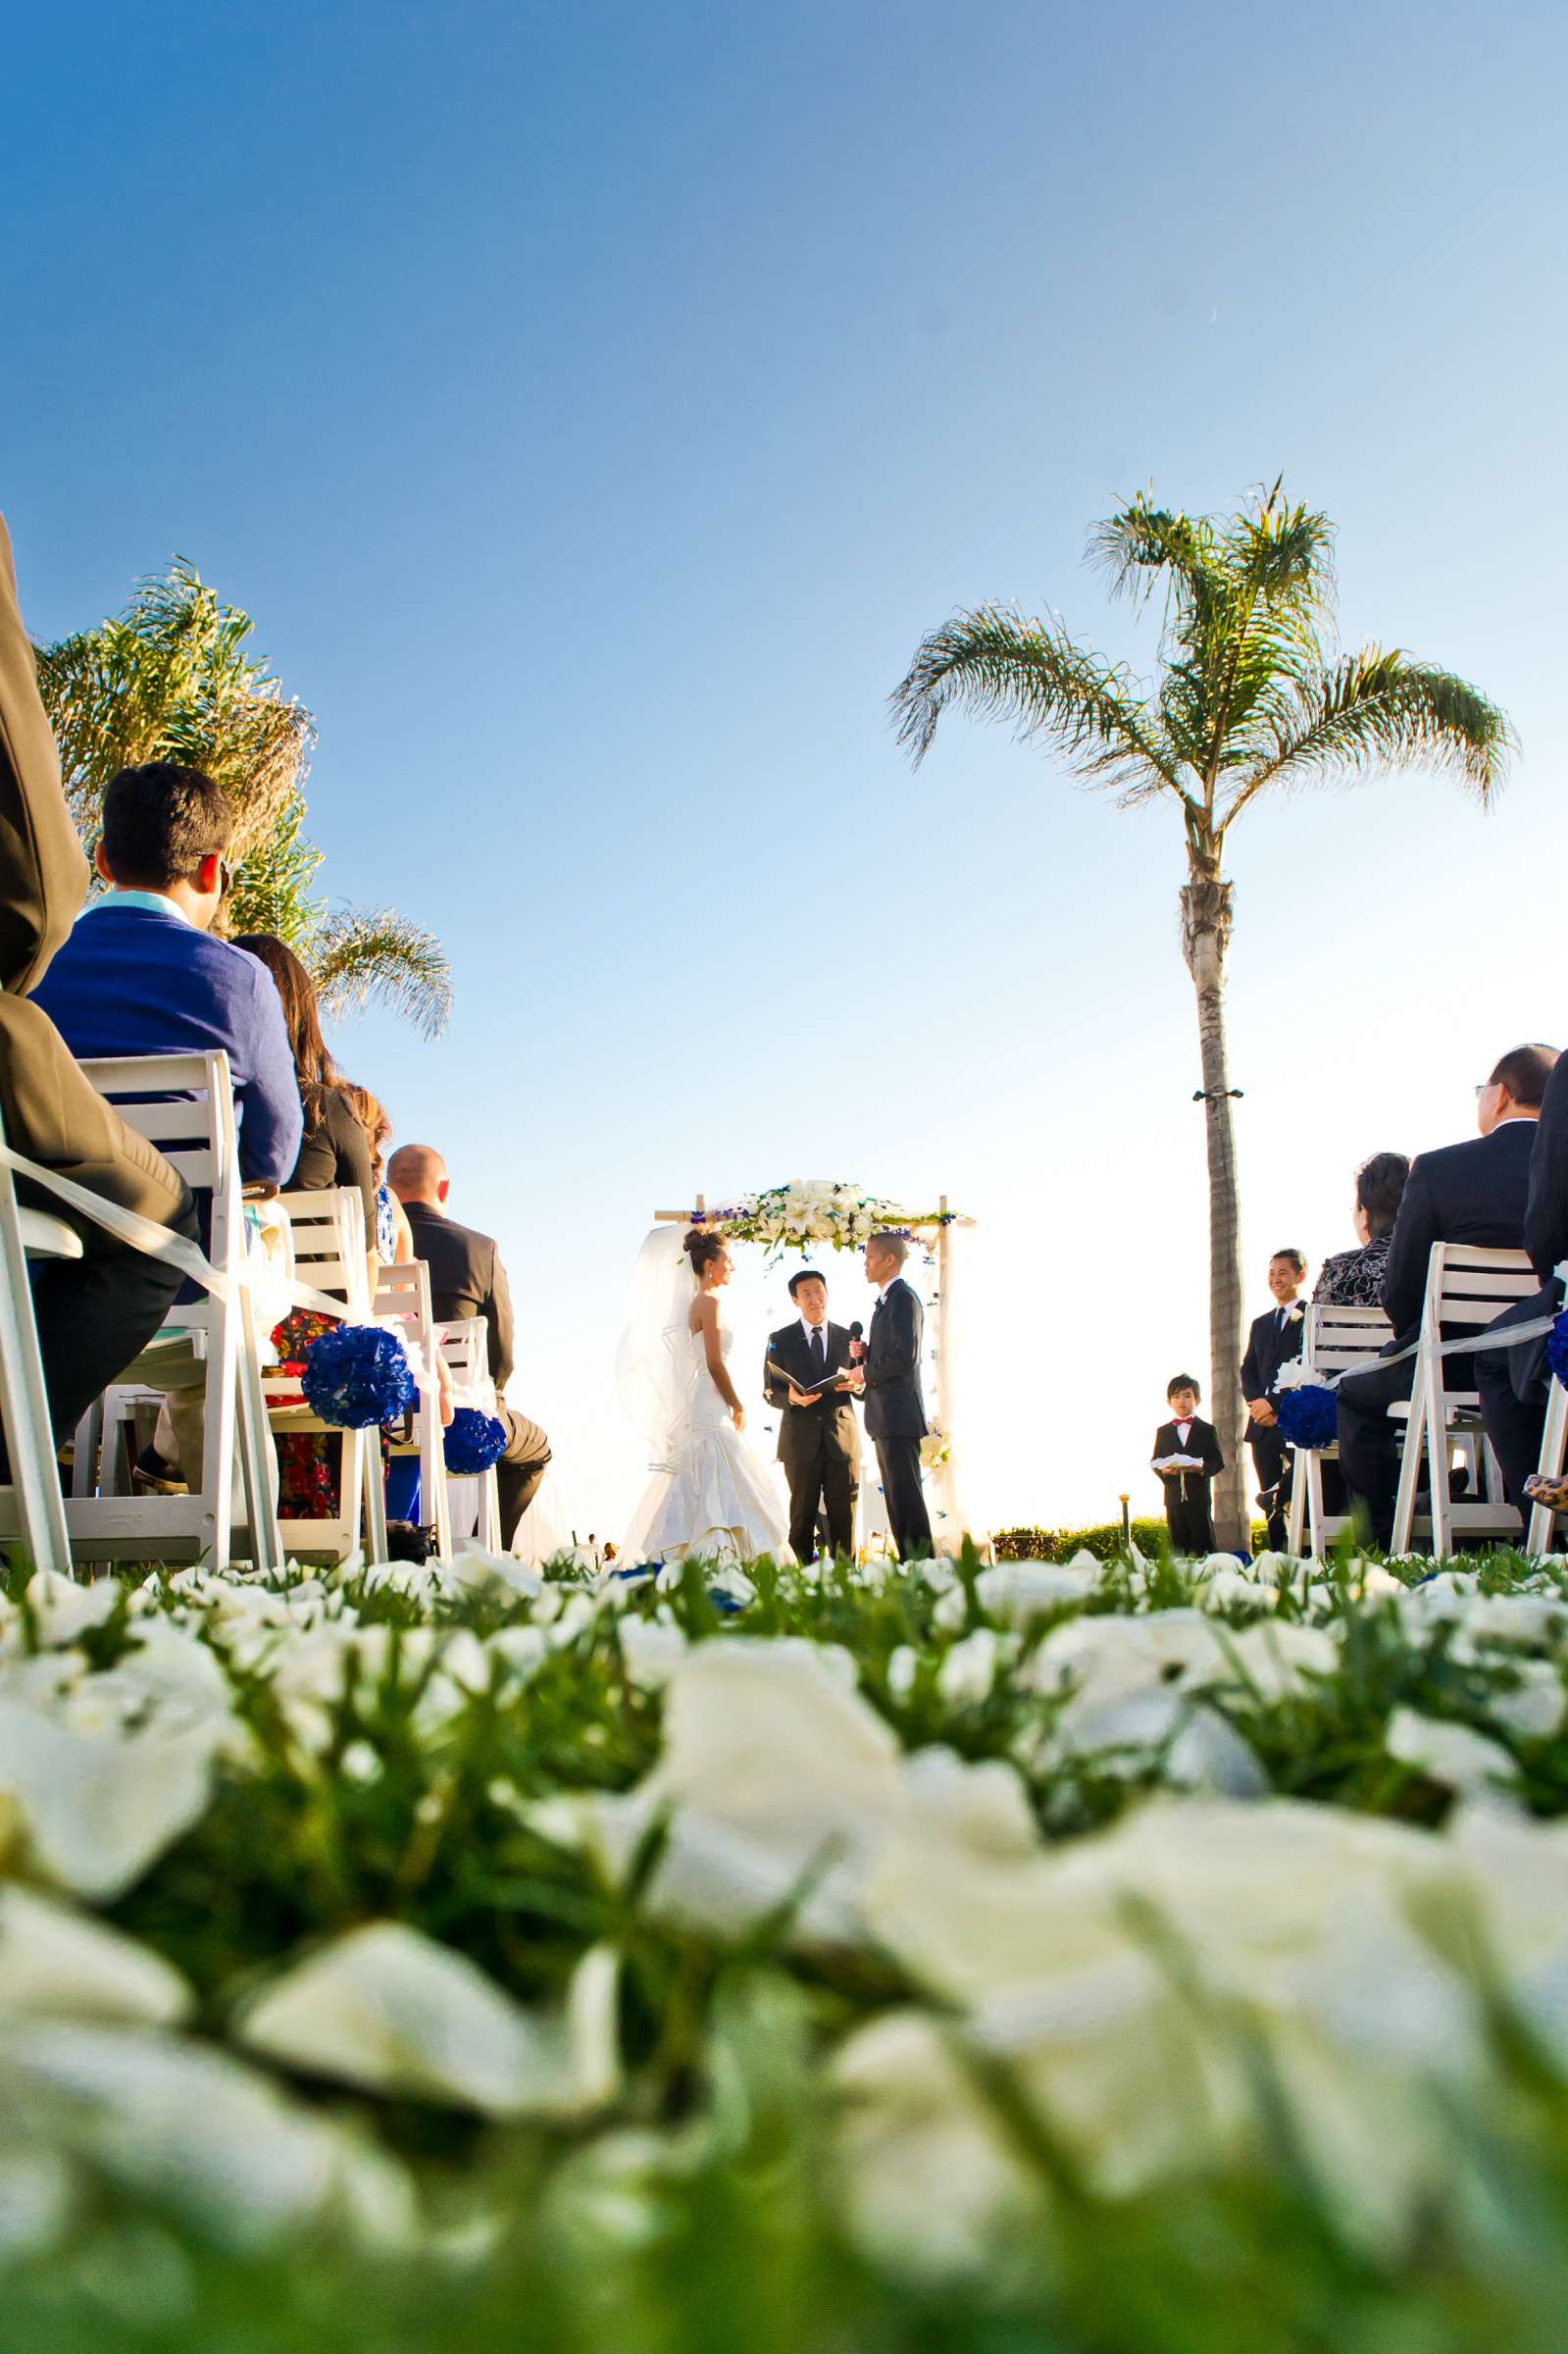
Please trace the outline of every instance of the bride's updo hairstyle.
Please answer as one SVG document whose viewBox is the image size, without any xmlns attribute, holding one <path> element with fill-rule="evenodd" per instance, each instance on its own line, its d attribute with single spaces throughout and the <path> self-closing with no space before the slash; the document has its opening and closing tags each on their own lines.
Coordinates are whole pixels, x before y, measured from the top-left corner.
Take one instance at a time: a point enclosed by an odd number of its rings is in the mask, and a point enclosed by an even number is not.
<svg viewBox="0 0 1568 2354">
<path fill-rule="evenodd" d="M 725 1246 L 723 1235 L 693 1226 L 683 1237 L 683 1249 L 689 1258 L 693 1274 L 699 1281 Z"/>
</svg>

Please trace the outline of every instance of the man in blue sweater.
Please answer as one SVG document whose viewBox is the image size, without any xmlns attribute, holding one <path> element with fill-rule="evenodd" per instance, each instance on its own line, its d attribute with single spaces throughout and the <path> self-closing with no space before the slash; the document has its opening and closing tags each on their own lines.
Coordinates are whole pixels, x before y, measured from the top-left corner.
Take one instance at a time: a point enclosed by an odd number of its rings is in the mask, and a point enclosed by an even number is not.
<svg viewBox="0 0 1568 2354">
<path fill-rule="evenodd" d="M 78 1059 L 221 1050 L 228 1056 L 237 1115 L 239 1166 L 245 1182 L 281 1186 L 293 1172 L 302 1137 L 302 1104 L 278 988 L 259 959 L 209 934 L 230 878 L 226 853 L 234 834 L 231 809 L 221 788 L 198 770 L 157 761 L 118 772 L 106 789 L 96 871 L 113 888 L 85 908 L 32 995 Z M 203 1445 L 202 1367 L 196 1365 L 190 1386 L 168 1393 L 170 1436 L 161 1429 L 160 1448 L 175 1453 L 187 1483 L 199 1481 Z M 138 1466 L 138 1479 L 161 1485 L 172 1466 L 156 1454 Z"/>
<path fill-rule="evenodd" d="M 228 1056 L 238 1118 L 240 1166 L 245 1181 L 281 1185 L 293 1171 L 302 1136 L 301 1100 L 277 986 L 260 960 L 209 934 L 229 880 L 226 854 L 233 834 L 232 814 L 223 790 L 198 770 L 157 761 L 119 772 L 106 789 L 96 871 L 113 888 L 86 907 L 32 995 L 78 1059 L 223 1049 Z"/>
</svg>

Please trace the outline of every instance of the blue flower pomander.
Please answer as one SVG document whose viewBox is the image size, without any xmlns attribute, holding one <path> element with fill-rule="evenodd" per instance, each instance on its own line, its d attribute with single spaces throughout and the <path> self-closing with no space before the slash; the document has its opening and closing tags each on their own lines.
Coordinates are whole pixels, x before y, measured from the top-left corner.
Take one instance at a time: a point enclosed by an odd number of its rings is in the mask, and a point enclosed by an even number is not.
<svg viewBox="0 0 1568 2354">
<path fill-rule="evenodd" d="M 372 1427 L 396 1419 L 414 1405 L 418 1393 L 402 1342 L 396 1335 L 379 1327 L 337 1324 L 311 1343 L 304 1356 L 301 1386 L 308 1406 L 327 1423 L 352 1429 Z"/>
<path fill-rule="evenodd" d="M 488 1471 L 504 1452 L 507 1442 L 507 1429 L 499 1419 L 474 1407 L 458 1407 L 444 1435 L 443 1450 L 447 1471 L 456 1476 L 477 1476 Z"/>
<path fill-rule="evenodd" d="M 1337 1398 L 1334 1391 L 1320 1384 L 1302 1384 L 1281 1390 L 1275 1401 L 1278 1425 L 1286 1441 L 1298 1449 L 1315 1450 L 1334 1444 L 1338 1435 Z"/>
<path fill-rule="evenodd" d="M 1550 1370 L 1564 1387 L 1568 1389 L 1568 1308 L 1557 1316 L 1545 1343 L 1545 1359 Z"/>
</svg>

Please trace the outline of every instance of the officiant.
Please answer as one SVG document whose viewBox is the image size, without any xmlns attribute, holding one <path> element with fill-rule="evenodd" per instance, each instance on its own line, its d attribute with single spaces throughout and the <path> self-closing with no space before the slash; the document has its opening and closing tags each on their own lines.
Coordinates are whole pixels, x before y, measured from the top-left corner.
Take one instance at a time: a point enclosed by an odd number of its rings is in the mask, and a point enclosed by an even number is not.
<svg viewBox="0 0 1568 2354">
<path fill-rule="evenodd" d="M 796 1317 L 770 1335 L 765 1363 L 765 1397 L 780 1415 L 778 1458 L 784 1467 L 790 1494 L 790 1546 L 802 1563 L 818 1555 L 817 1529 L 820 1510 L 826 1513 L 829 1553 L 853 1559 L 860 1450 L 858 1427 L 850 1398 L 833 1384 L 851 1362 L 849 1330 L 828 1321 L 828 1289 L 824 1276 L 806 1268 L 792 1275 L 788 1287 Z"/>
</svg>

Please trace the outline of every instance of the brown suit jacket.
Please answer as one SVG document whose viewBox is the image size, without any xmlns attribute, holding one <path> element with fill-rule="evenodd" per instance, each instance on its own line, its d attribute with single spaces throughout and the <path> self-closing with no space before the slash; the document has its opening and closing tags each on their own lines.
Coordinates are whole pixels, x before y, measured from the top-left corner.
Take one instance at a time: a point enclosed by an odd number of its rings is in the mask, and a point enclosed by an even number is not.
<svg viewBox="0 0 1568 2354">
<path fill-rule="evenodd" d="M 9 537 L 0 519 L 0 1100 L 7 1137 L 18 1151 L 147 1217 L 166 1223 L 187 1199 L 182 1181 L 164 1157 L 126 1126 L 84 1078 L 51 1022 L 27 998 L 67 935 L 87 895 L 88 867 L 62 791 L 57 752 L 38 690 L 33 652 L 21 619 Z"/>
</svg>

